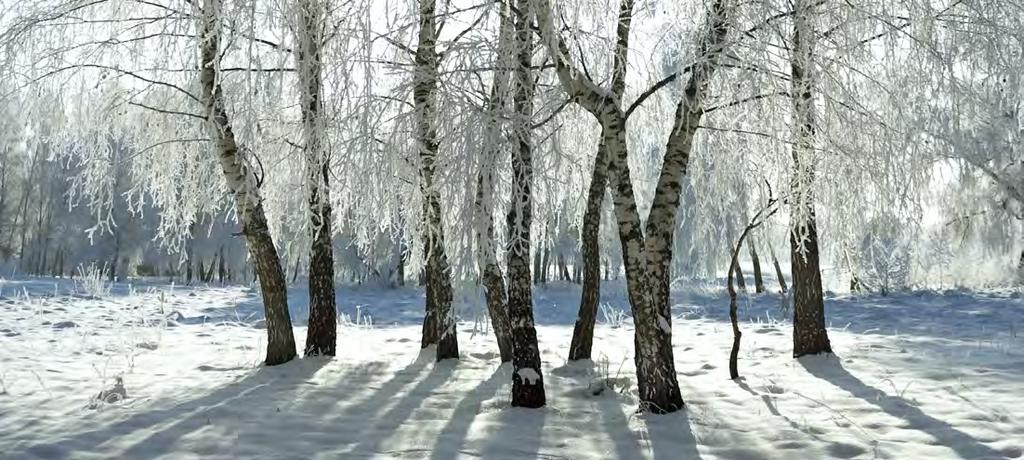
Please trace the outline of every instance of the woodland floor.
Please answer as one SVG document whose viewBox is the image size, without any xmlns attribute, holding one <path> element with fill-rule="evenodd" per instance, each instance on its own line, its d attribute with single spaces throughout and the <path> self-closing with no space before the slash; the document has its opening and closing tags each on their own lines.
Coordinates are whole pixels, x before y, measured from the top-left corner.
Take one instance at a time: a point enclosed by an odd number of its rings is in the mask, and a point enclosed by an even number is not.
<svg viewBox="0 0 1024 460">
<path fill-rule="evenodd" d="M 688 284 L 675 291 L 674 343 L 677 368 L 687 410 L 667 416 L 636 414 L 631 322 L 598 324 L 593 363 L 565 363 L 578 298 L 578 287 L 559 283 L 537 289 L 535 304 L 549 406 L 539 411 L 509 408 L 510 367 L 499 365 L 494 340 L 474 313 L 479 303 L 464 300 L 459 331 L 462 360 L 437 363 L 418 347 L 423 293 L 416 289 L 340 288 L 339 302 L 348 319 L 339 330 L 339 356 L 333 359 L 304 359 L 273 368 L 260 367 L 264 342 L 258 294 L 247 286 L 176 286 L 150 281 L 116 285 L 110 293 L 92 298 L 70 281 L 36 278 L 0 281 L 0 458 L 519 458 L 662 458 L 666 459 L 855 458 L 1020 458 L 1024 449 L 1024 424 L 1019 409 L 1024 403 L 1024 304 L 1019 290 L 916 292 L 889 296 L 827 296 L 834 356 L 791 359 L 790 326 L 780 310 L 778 293 L 741 298 L 744 336 L 739 381 L 729 381 L 726 362 L 732 336 L 726 321 L 727 298 L 720 286 Z M 128 398 L 115 403 L 97 403 L 95 397 L 121 375 Z M 290 293 L 295 324 L 304 324 L 305 292 L 295 288 Z M 628 311 L 621 286 L 611 282 L 602 301 Z M 300 350 L 305 327 L 294 328 Z"/>
</svg>

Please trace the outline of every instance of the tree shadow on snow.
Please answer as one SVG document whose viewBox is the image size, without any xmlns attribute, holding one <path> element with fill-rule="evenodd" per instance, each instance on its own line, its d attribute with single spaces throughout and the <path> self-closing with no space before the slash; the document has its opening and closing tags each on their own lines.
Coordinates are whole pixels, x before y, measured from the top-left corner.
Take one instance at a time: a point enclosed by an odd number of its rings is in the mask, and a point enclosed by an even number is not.
<svg viewBox="0 0 1024 460">
<path fill-rule="evenodd" d="M 183 437 L 210 425 L 212 419 L 222 417 L 225 412 L 254 411 L 251 404 L 242 404 L 242 400 L 264 397 L 267 392 L 280 393 L 279 382 L 305 382 L 330 361 L 326 359 L 300 359 L 284 365 L 272 367 L 261 367 L 236 381 L 195 399 L 181 403 L 167 409 L 151 410 L 142 409 L 130 417 L 95 430 L 77 433 L 54 442 L 36 444 L 28 447 L 27 452 L 44 458 L 63 457 L 75 453 L 87 453 L 114 439 L 131 437 L 138 439 L 121 456 L 129 458 L 147 458 L 174 451 L 175 443 Z M 260 407 L 268 412 L 274 412 L 274 407 Z"/>
<path fill-rule="evenodd" d="M 496 418 L 496 422 L 487 425 L 487 429 L 483 436 L 485 441 L 480 451 L 480 457 L 486 459 L 525 458 L 547 458 L 540 453 L 545 427 L 545 422 L 551 407 L 544 407 L 535 409 L 507 406 L 502 408 L 491 417 Z M 511 383 L 511 374 L 508 379 Z"/>
<path fill-rule="evenodd" d="M 697 449 L 697 440 L 692 430 L 689 416 L 686 409 L 664 415 L 643 414 L 647 431 L 648 443 L 648 448 L 653 459 L 676 460 L 701 459 L 701 455 Z"/>
<path fill-rule="evenodd" d="M 797 360 L 809 373 L 838 387 L 858 398 L 877 407 L 891 416 L 905 420 L 908 428 L 918 430 L 931 436 L 942 445 L 951 448 L 962 458 L 1003 458 L 1004 454 L 986 445 L 968 434 L 956 429 L 948 423 L 928 415 L 915 405 L 901 397 L 893 396 L 866 384 L 843 367 L 839 358 L 834 356 L 810 356 Z"/>
<path fill-rule="evenodd" d="M 391 455 L 399 453 L 379 452 L 382 444 L 402 426 L 411 422 L 412 416 L 435 391 L 451 379 L 459 363 L 458 360 L 451 359 L 434 363 L 424 376 L 398 395 L 397 393 L 379 391 L 360 405 L 366 409 L 345 410 L 348 415 L 363 418 L 365 428 L 357 443 L 345 454 L 359 457 L 384 454 Z M 434 357 L 433 348 L 421 353 L 419 358 L 412 366 L 428 364 Z M 391 405 L 386 412 L 374 414 L 370 408 L 386 407 L 390 403 Z"/>
<path fill-rule="evenodd" d="M 502 385 L 511 382 L 511 372 L 510 365 L 503 364 L 494 371 L 491 377 L 479 384 L 462 399 L 454 409 L 450 419 L 438 435 L 437 441 L 431 454 L 432 459 L 439 460 L 455 458 L 462 454 L 465 442 L 472 423 L 483 407 L 483 402 L 494 397 Z"/>
</svg>

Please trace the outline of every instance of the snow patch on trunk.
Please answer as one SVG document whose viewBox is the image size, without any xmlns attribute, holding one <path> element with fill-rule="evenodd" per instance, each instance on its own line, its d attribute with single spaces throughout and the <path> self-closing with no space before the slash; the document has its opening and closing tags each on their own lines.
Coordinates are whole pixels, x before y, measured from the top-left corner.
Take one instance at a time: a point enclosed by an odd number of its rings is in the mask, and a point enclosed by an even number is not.
<svg viewBox="0 0 1024 460">
<path fill-rule="evenodd" d="M 529 385 L 533 385 L 540 381 L 541 377 L 539 373 L 535 369 L 531 368 L 522 368 L 517 371 L 517 375 L 522 379 L 522 381 Z"/>
</svg>

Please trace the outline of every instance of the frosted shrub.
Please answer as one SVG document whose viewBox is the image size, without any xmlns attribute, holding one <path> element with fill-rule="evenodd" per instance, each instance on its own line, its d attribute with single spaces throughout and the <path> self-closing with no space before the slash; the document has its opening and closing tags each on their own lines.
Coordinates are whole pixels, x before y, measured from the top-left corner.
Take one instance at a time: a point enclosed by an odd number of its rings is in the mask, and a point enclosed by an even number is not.
<svg viewBox="0 0 1024 460">
<path fill-rule="evenodd" d="M 363 306 L 357 304 L 356 309 L 356 313 L 354 318 L 346 313 L 339 312 L 338 317 L 338 323 L 344 326 L 356 327 L 371 328 L 373 324 L 372 316 L 363 312 Z"/>
<path fill-rule="evenodd" d="M 78 287 L 81 292 L 88 296 L 96 298 L 106 297 L 110 293 L 111 283 L 107 282 L 104 276 L 106 269 L 106 265 L 100 267 L 95 264 L 90 264 L 87 266 L 79 265 L 77 269 L 79 276 Z"/>
<path fill-rule="evenodd" d="M 907 226 L 892 218 L 880 218 L 873 221 L 869 227 L 869 231 L 862 240 L 860 251 L 861 279 L 869 288 L 878 290 L 883 295 L 907 287 L 911 265 L 911 243 L 906 230 Z"/>
<path fill-rule="evenodd" d="M 602 354 L 595 367 L 595 372 L 588 385 L 588 391 L 594 396 L 600 396 L 606 389 L 616 393 L 627 393 L 631 387 L 631 382 L 629 378 L 622 375 L 622 368 L 626 361 L 620 362 L 614 375 L 610 372 L 611 364 L 607 356 Z"/>
<path fill-rule="evenodd" d="M 614 307 L 607 303 L 601 303 L 599 306 L 604 323 L 607 324 L 613 328 L 620 328 L 627 316 L 624 310 L 619 308 Z"/>
</svg>

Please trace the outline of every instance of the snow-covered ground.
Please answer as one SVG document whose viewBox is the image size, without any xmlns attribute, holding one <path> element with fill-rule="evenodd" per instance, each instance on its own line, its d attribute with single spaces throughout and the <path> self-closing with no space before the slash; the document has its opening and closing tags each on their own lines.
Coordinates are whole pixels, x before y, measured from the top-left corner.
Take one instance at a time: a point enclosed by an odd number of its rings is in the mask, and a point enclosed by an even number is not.
<svg viewBox="0 0 1024 460">
<path fill-rule="evenodd" d="M 0 458 L 437 458 L 872 458 L 1020 458 L 1024 449 L 1024 353 L 1021 349 L 1024 305 L 1017 290 L 901 293 L 892 297 L 828 295 L 830 334 L 837 356 L 792 360 L 790 328 L 775 293 L 741 299 L 744 336 L 739 381 L 729 381 L 726 363 L 731 334 L 725 319 L 728 302 L 722 289 L 693 283 L 677 288 L 674 327 L 677 367 L 687 410 L 663 417 L 636 413 L 631 320 L 597 327 L 594 363 L 565 363 L 579 287 L 559 284 L 537 289 L 535 303 L 549 405 L 540 411 L 509 408 L 510 367 L 498 365 L 495 342 L 467 302 L 459 329 L 462 360 L 437 363 L 418 347 L 423 293 L 416 289 L 341 288 L 338 299 L 348 319 L 341 329 L 337 359 L 305 359 L 272 368 L 260 367 L 264 337 L 257 291 L 246 287 L 181 287 L 150 281 L 115 286 L 108 295 L 89 297 L 67 280 L 26 279 L 0 281 Z M 620 285 L 610 284 L 603 300 L 613 308 L 628 310 Z M 96 396 L 113 387 L 120 376 L 127 399 L 101 403 Z M 291 302 L 296 324 L 303 324 L 305 291 L 292 289 Z M 296 337 L 301 343 L 306 329 L 296 326 Z"/>
</svg>

